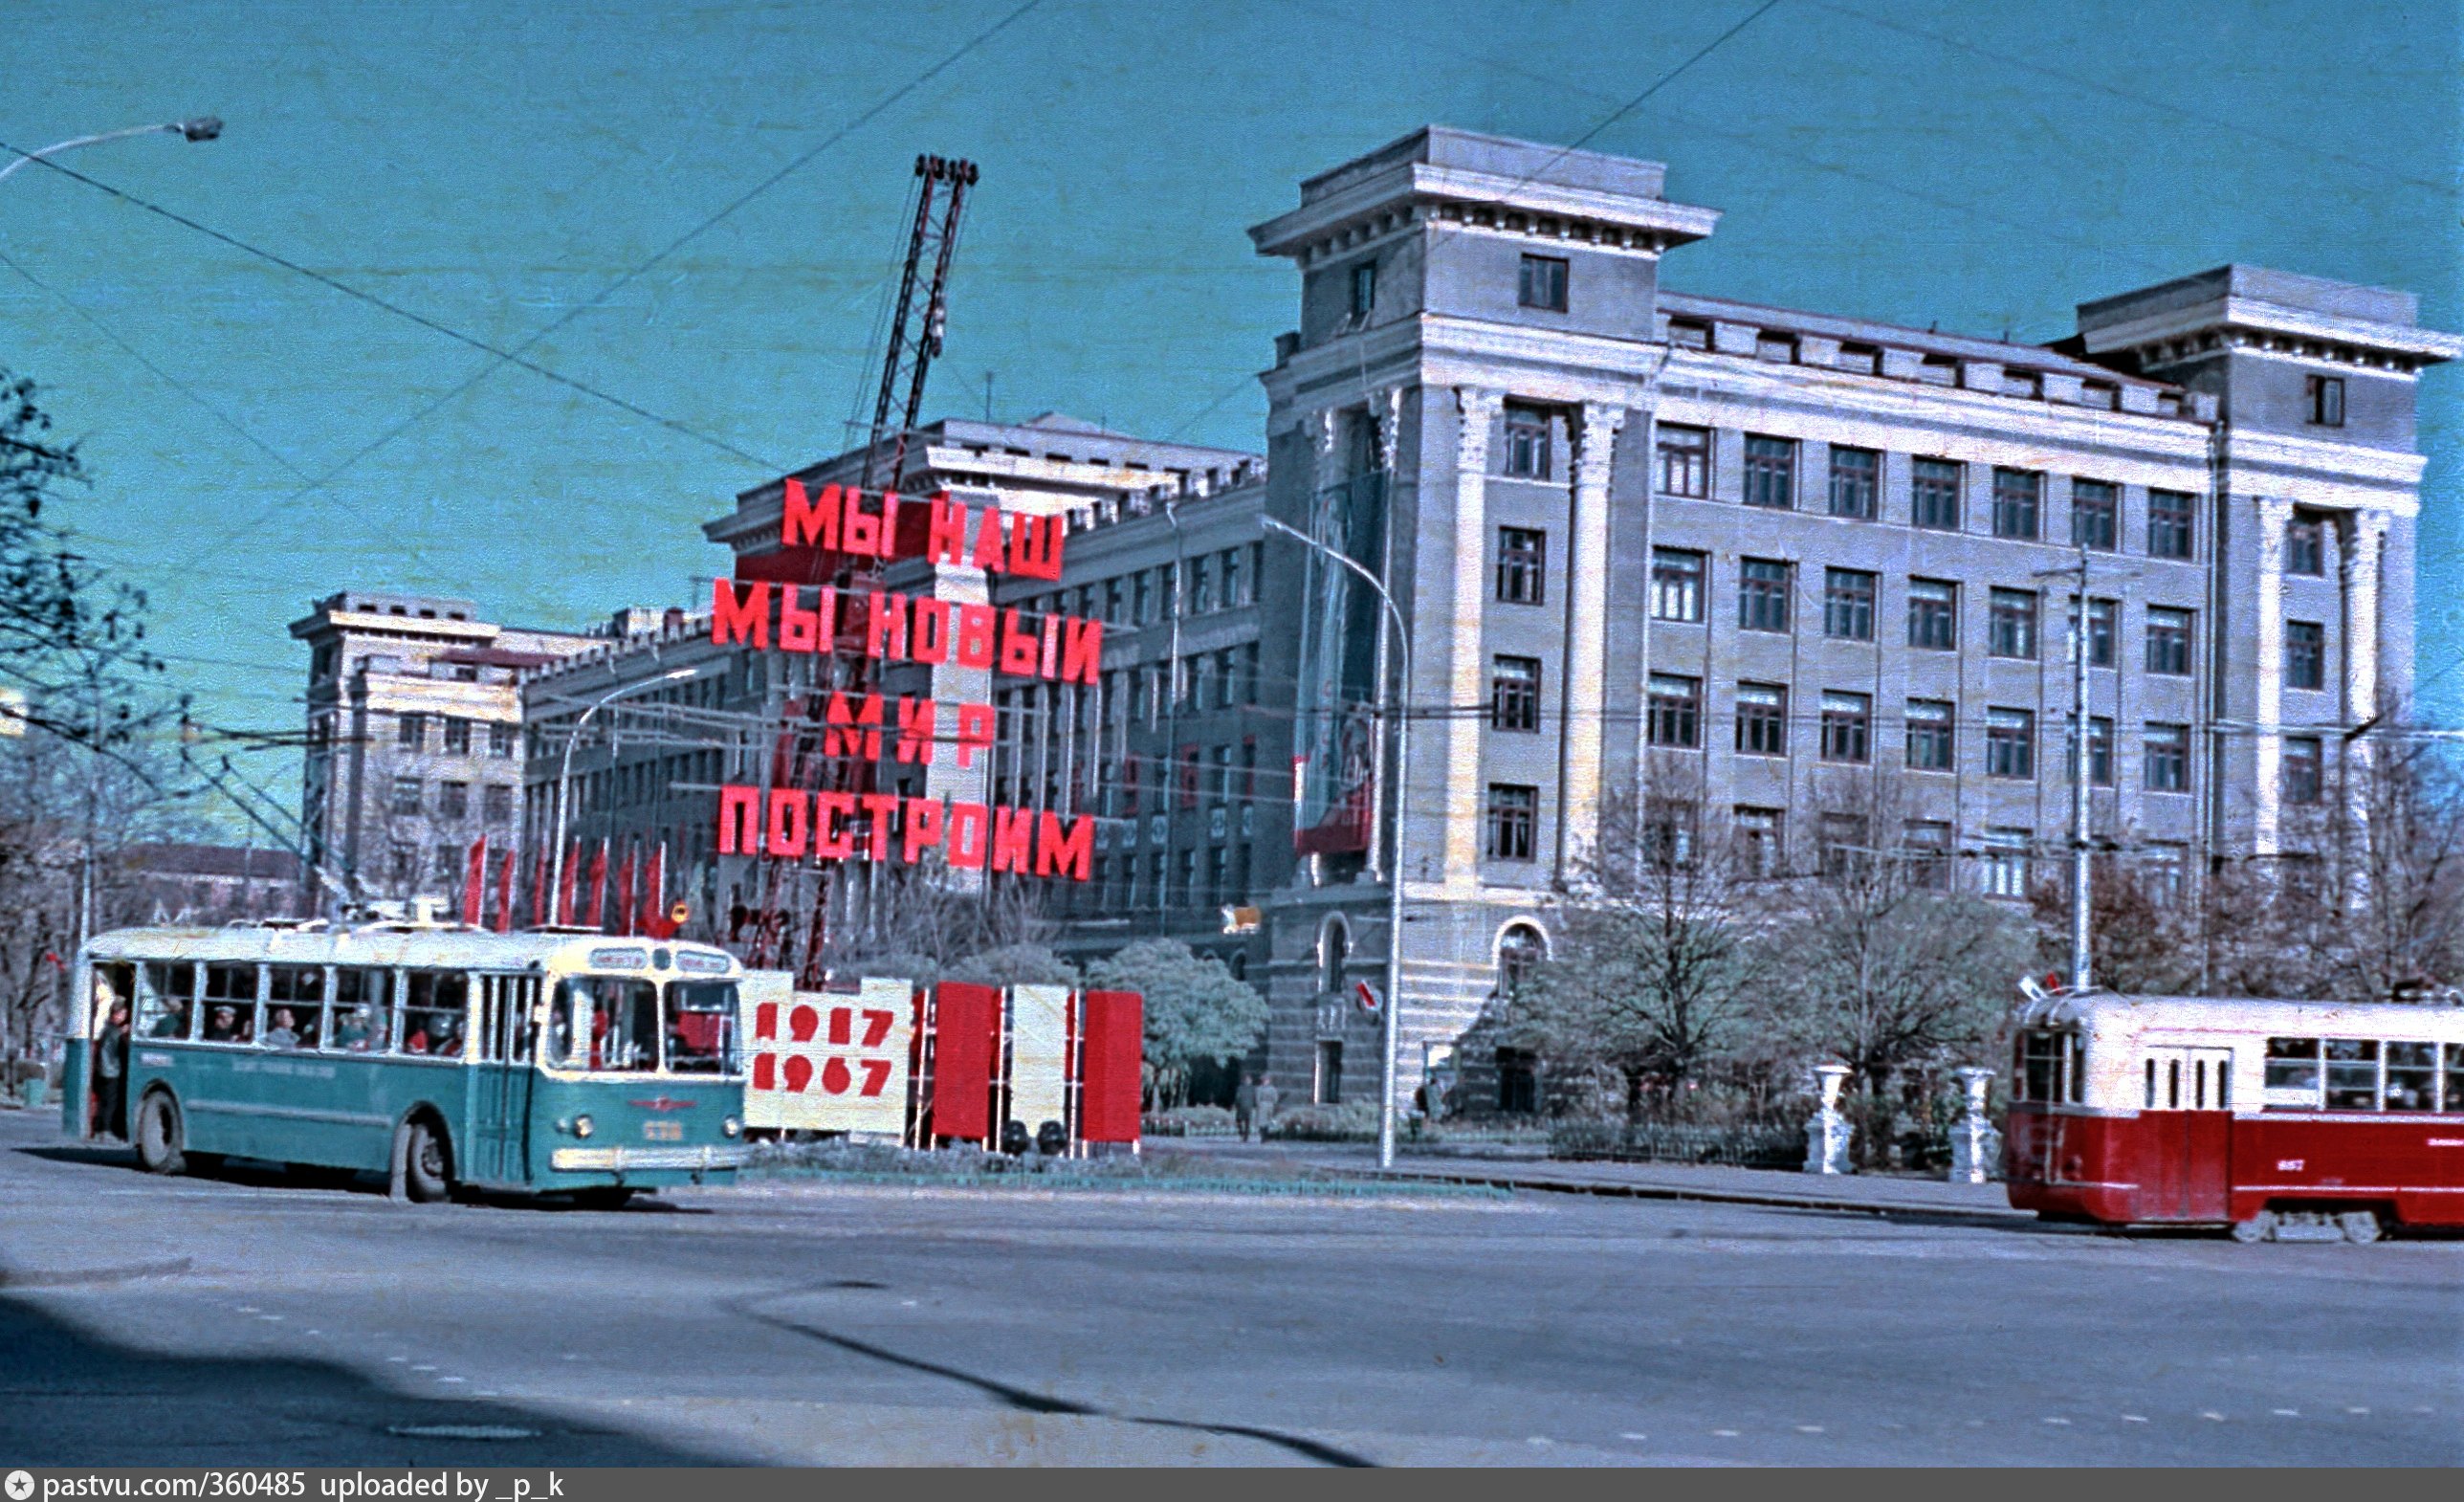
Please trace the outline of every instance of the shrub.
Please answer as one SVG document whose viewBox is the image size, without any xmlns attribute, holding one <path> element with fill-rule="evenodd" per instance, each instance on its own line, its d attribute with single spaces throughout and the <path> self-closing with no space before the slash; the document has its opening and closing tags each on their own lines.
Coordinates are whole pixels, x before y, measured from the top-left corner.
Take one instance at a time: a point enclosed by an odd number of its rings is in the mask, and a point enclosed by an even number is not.
<svg viewBox="0 0 2464 1502">
<path fill-rule="evenodd" d="M 1306 1105 L 1280 1111 L 1263 1130 L 1262 1137 L 1289 1140 L 1342 1141 L 1375 1138 L 1378 1128 L 1377 1107 L 1368 1102 L 1353 1102 L 1337 1105 Z"/>
<path fill-rule="evenodd" d="M 1189 1105 L 1146 1115 L 1142 1119 L 1141 1132 L 1149 1137 L 1203 1137 L 1231 1135 L 1236 1129 L 1234 1113 L 1230 1109 L 1208 1105 Z"/>
</svg>

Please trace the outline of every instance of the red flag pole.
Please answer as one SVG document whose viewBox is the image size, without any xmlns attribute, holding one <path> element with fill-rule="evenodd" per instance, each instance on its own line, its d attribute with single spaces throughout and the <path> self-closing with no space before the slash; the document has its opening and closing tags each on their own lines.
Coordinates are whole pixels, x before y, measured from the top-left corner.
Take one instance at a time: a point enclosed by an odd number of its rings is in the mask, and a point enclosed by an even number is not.
<svg viewBox="0 0 2464 1502">
<path fill-rule="evenodd" d="M 479 925 L 484 912 L 484 892 L 486 876 L 486 836 L 484 832 L 471 845 L 468 854 L 462 904 L 462 922 L 474 928 Z"/>
<path fill-rule="evenodd" d="M 530 922 L 533 927 L 544 926 L 547 921 L 547 883 L 548 862 L 542 850 L 539 855 L 534 857 L 533 887 Z"/>
<path fill-rule="evenodd" d="M 604 930 L 605 898 L 608 873 L 607 866 L 608 843 L 604 837 L 602 843 L 593 855 L 589 874 L 590 888 L 588 913 L 584 927 Z"/>
<path fill-rule="evenodd" d="M 629 936 L 635 932 L 634 919 L 637 911 L 634 900 L 635 858 L 636 839 L 628 837 L 627 847 L 619 867 L 614 886 L 614 912 L 610 915 L 618 934 Z"/>
<path fill-rule="evenodd" d="M 495 932 L 503 933 L 510 932 L 514 903 L 513 894 L 518 879 L 518 851 L 509 849 L 505 853 L 498 887 L 496 909 L 493 926 Z"/>
<path fill-rule="evenodd" d="M 575 914 L 575 887 L 579 879 L 582 857 L 582 842 L 577 838 L 572 843 L 570 851 L 561 871 L 561 879 L 557 896 L 558 906 L 556 922 L 561 926 L 573 925 Z"/>
<path fill-rule="evenodd" d="M 666 842 L 661 840 L 650 854 L 638 920 L 639 931 L 653 938 L 668 939 L 674 937 L 674 928 L 666 918 L 665 872 Z"/>
</svg>

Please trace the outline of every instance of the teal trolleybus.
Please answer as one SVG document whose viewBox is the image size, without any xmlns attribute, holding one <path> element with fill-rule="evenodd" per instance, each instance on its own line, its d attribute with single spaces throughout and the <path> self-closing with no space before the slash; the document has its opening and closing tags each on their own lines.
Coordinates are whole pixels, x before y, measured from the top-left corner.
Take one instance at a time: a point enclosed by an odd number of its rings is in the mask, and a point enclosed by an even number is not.
<svg viewBox="0 0 2464 1502">
<path fill-rule="evenodd" d="M 94 938 L 80 954 L 74 983 L 85 1004 L 67 1062 L 63 1125 L 79 1138 L 121 1137 L 150 1172 L 175 1174 L 230 1157 L 388 1176 L 395 1195 L 427 1204 L 467 1188 L 518 1190 L 617 1205 L 639 1189 L 730 1181 L 740 1161 L 742 1083 L 736 1034 L 739 964 L 709 945 L 552 932 L 506 934 L 429 923 L 381 922 L 340 928 L 314 923 L 120 930 Z"/>
</svg>

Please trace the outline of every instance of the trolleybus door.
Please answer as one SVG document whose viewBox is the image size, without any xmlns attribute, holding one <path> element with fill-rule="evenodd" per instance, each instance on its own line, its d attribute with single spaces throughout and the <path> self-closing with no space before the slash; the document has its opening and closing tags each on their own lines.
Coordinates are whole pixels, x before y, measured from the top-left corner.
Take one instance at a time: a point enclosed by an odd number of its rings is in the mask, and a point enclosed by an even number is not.
<svg viewBox="0 0 2464 1502">
<path fill-rule="evenodd" d="M 2139 1084 L 2143 1094 L 2136 1218 L 2148 1221 L 2213 1222 L 2228 1219 L 2233 1052 L 2229 1048 L 2150 1048 L 2144 1052 Z"/>
<path fill-rule="evenodd" d="M 473 1072 L 473 1176 L 487 1182 L 519 1183 L 526 1175 L 526 1124 L 530 1093 L 532 1012 L 539 989 L 538 978 L 492 975 L 483 978 L 482 1062 Z"/>
</svg>

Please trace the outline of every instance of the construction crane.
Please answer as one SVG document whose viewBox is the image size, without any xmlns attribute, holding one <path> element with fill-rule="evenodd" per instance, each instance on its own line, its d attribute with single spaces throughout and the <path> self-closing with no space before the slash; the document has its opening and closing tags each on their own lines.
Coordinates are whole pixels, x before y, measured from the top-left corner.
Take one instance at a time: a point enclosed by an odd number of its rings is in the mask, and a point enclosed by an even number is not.
<svg viewBox="0 0 2464 1502">
<path fill-rule="evenodd" d="M 904 475 L 910 443 L 918 424 L 932 364 L 942 352 L 947 318 L 949 280 L 967 196 L 979 175 L 973 162 L 926 154 L 915 158 L 912 214 L 895 299 L 883 338 L 876 392 L 858 477 L 862 490 L 875 495 L 897 488 Z M 747 960 L 756 964 L 796 968 L 803 984 L 819 984 L 832 872 L 765 857 Z M 801 705 L 783 700 L 771 770 L 772 785 L 805 785 L 816 781 L 832 790 L 873 791 L 874 767 L 855 758 L 824 759 L 820 753 L 830 692 L 870 692 L 877 669 L 863 653 L 838 653 L 836 682 L 813 685 Z M 878 559 L 817 554 L 809 583 L 858 593 L 877 585 L 882 563 Z M 800 907 L 809 913 L 802 931 L 802 961 L 796 964 L 787 917 Z"/>
</svg>

